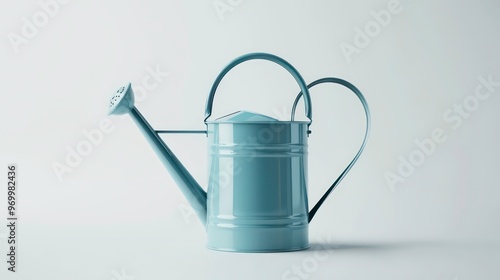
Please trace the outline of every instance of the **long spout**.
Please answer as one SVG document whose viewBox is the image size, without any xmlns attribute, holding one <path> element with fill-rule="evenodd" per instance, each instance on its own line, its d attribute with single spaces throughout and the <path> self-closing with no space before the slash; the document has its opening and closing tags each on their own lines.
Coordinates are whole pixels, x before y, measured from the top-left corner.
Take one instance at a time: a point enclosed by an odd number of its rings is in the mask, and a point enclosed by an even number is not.
<svg viewBox="0 0 500 280">
<path fill-rule="evenodd" d="M 206 225 L 207 213 L 207 193 L 201 187 L 160 137 L 134 105 L 134 96 L 130 82 L 128 85 L 119 89 L 116 94 L 111 100 L 109 114 L 123 114 L 128 113 L 132 118 L 142 133 L 146 138 L 161 161 L 177 184 L 204 226 Z"/>
</svg>

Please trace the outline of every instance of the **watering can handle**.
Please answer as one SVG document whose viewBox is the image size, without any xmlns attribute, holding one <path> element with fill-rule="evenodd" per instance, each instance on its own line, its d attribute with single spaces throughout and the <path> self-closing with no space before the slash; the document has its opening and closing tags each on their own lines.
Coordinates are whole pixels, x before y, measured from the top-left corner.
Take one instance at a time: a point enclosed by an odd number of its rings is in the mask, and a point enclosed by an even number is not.
<svg viewBox="0 0 500 280">
<path fill-rule="evenodd" d="M 233 68 L 239 64 L 246 61 L 255 59 L 259 59 L 268 60 L 274 62 L 278 64 L 287 70 L 295 79 L 299 85 L 301 90 L 304 96 L 305 108 L 305 113 L 309 121 L 308 127 L 312 122 L 312 116 L 311 101 L 309 91 L 304 80 L 297 70 L 289 63 L 283 59 L 277 56 L 271 54 L 265 53 L 250 53 L 241 56 L 235 59 L 228 64 L 219 74 L 213 84 L 208 97 L 206 104 L 205 117 L 204 122 L 207 123 L 208 118 L 211 116 L 213 104 L 214 97 L 218 86 L 225 75 Z"/>
<path fill-rule="evenodd" d="M 347 174 L 358 159 L 365 147 L 370 130 L 371 120 L 369 108 L 365 98 L 359 90 L 352 84 L 342 79 L 330 77 L 319 79 L 306 86 L 310 88 L 319 84 L 326 83 L 333 83 L 340 84 L 348 88 L 355 93 L 361 102 L 363 106 L 365 111 L 366 123 L 365 135 L 362 144 L 354 158 L 352 160 L 340 175 L 328 189 L 325 193 L 311 210 L 309 213 L 309 222 L 310 222 L 320 207 L 329 195 L 345 176 Z M 302 95 L 301 91 L 296 98 L 292 107 L 291 120 L 294 121 L 295 111 L 296 107 Z"/>
</svg>

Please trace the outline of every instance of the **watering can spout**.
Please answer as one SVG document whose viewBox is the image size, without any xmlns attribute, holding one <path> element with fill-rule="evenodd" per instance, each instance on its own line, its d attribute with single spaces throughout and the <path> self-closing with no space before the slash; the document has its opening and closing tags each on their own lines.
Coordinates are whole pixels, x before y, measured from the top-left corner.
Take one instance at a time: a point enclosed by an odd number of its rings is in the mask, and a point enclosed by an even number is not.
<svg viewBox="0 0 500 280">
<path fill-rule="evenodd" d="M 111 115 L 129 114 L 148 141 L 159 158 L 171 175 L 194 210 L 203 225 L 206 226 L 207 214 L 207 194 L 182 164 L 157 133 L 145 119 L 141 113 L 137 109 L 134 105 L 134 94 L 130 82 L 128 85 L 120 88 L 111 100 L 108 114 Z"/>
</svg>

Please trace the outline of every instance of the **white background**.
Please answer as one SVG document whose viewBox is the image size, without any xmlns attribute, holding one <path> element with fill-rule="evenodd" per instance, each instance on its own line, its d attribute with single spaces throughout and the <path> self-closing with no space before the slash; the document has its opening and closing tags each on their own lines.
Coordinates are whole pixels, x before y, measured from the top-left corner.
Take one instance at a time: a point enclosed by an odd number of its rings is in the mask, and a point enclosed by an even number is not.
<svg viewBox="0 0 500 280">
<path fill-rule="evenodd" d="M 401 0 L 401 10 L 356 53 L 346 57 L 340 47 L 343 43 L 355 46 L 355 28 L 363 29 L 375 21 L 371 11 L 387 10 L 389 1 L 196 1 L 71 1 L 62 5 L 43 23 L 44 10 L 37 0 L 5 1 L 0 4 L 0 76 L 2 100 L 0 110 L 0 168 L 6 182 L 6 164 L 17 163 L 19 170 L 18 273 L 8 272 L 5 260 L 7 228 L 0 226 L 0 279 L 102 280 L 149 279 L 499 279 L 500 239 L 498 164 L 500 86 L 455 128 L 442 117 L 455 105 L 471 99 L 481 77 L 500 81 L 499 3 L 493 0 L 469 1 Z M 371 108 L 373 120 L 372 135 L 363 156 L 317 214 L 310 228 L 311 250 L 271 254 L 237 254 L 206 250 L 203 228 L 188 209 L 184 198 L 129 118 L 106 117 L 108 100 L 116 89 L 130 80 L 136 90 L 153 68 L 169 74 L 159 77 L 136 105 L 156 129 L 202 129 L 205 100 L 213 80 L 224 65 L 237 56 L 256 51 L 277 54 L 292 63 L 308 82 L 327 75 L 348 79 L 364 92 Z M 361 106 L 353 94 L 337 86 L 322 86 L 312 91 L 314 119 L 309 145 L 309 192 L 312 205 L 351 159 L 361 141 L 364 125 Z M 268 62 L 251 61 L 236 68 L 223 81 L 215 101 L 214 116 L 244 109 L 274 116 L 286 116 L 299 88 L 284 70 Z M 165 136 L 165 140 L 202 185 L 206 185 L 206 138 L 201 135 Z M 446 137 L 409 176 L 391 188 L 384 174 L 397 173 L 399 164 L 419 148 L 414 142 L 430 137 L 434 129 L 442 129 Z M 67 165 L 68 152 L 87 142 L 85 132 L 94 134 L 103 120 L 112 126 L 82 159 L 58 177 L 53 164 Z M 43 22 L 28 38 L 22 33 L 27 21 Z M 0 193 L 1 217 L 6 217 L 6 186 Z M 219 14 L 213 4 L 224 3 L 231 8 Z M 18 45 L 12 43 L 12 33 L 25 39 Z"/>
</svg>

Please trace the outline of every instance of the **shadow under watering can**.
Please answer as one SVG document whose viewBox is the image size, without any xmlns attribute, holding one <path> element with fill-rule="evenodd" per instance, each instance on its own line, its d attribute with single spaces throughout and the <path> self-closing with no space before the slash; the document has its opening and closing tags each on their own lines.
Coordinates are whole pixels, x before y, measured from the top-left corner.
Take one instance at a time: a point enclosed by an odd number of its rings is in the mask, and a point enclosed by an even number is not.
<svg viewBox="0 0 500 280">
<path fill-rule="evenodd" d="M 109 114 L 115 115 L 129 113 L 177 184 L 194 210 L 207 232 L 207 247 L 215 250 L 239 252 L 272 252 L 302 250 L 309 247 L 308 225 L 324 201 L 352 167 L 365 147 L 370 128 L 370 117 L 368 105 L 361 92 L 352 84 L 342 79 L 329 77 L 317 80 L 307 85 L 296 69 L 282 58 L 267 53 L 251 53 L 239 57 L 228 64 L 217 77 L 208 95 L 204 122 L 207 130 L 192 131 L 186 130 L 154 130 L 134 105 L 134 95 L 130 84 L 120 88 L 111 100 Z M 321 83 L 333 83 L 342 85 L 353 91 L 364 106 L 367 124 L 364 139 L 360 148 L 351 162 L 309 212 L 307 189 L 307 142 L 312 121 L 312 110 L 309 89 Z M 292 113 L 289 121 L 281 121 L 271 117 L 245 111 L 239 111 L 210 121 L 216 89 L 225 75 L 234 67 L 244 61 L 262 59 L 277 63 L 288 71 L 300 86 L 301 91 L 297 96 L 292 107 Z M 202 133 L 207 135 L 209 156 L 209 179 L 207 192 L 201 187 L 160 137 L 160 133 Z M 301 98 L 304 98 L 306 121 L 294 121 L 296 107 Z"/>
</svg>

